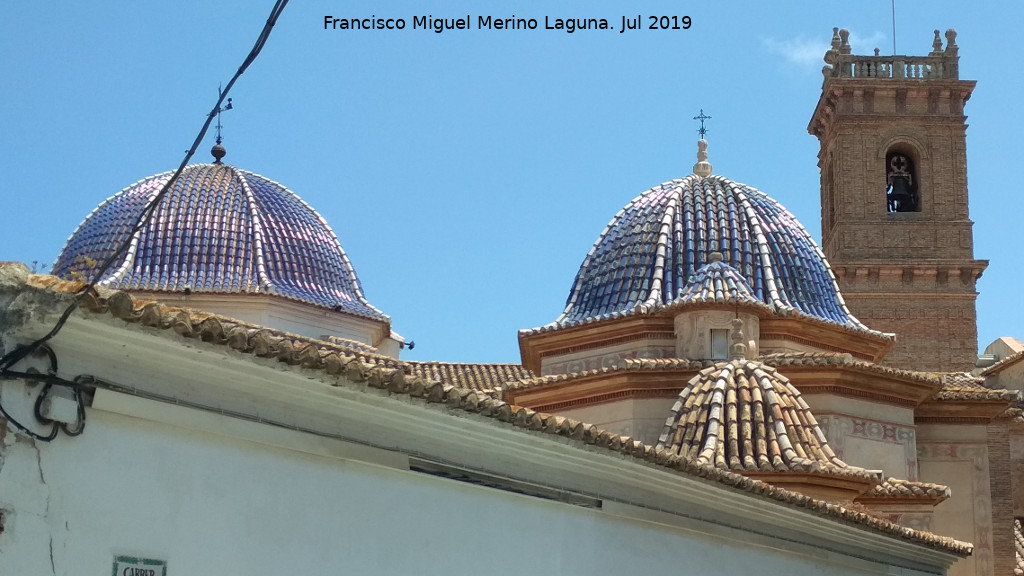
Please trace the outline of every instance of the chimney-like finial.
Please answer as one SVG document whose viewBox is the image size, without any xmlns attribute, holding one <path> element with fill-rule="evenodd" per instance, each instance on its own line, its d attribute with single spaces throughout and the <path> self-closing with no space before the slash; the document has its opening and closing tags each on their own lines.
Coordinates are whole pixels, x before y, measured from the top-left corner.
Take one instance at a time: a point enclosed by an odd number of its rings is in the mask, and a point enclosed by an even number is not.
<svg viewBox="0 0 1024 576">
<path fill-rule="evenodd" d="M 946 30 L 945 35 L 947 41 L 947 45 L 945 51 L 947 55 L 952 55 L 954 56 L 958 54 L 958 46 L 956 43 L 957 32 L 952 28 Z"/>
<path fill-rule="evenodd" d="M 712 167 L 708 161 L 707 145 L 708 147 L 707 141 L 701 138 L 698 142 L 697 162 L 693 167 L 693 173 L 702 178 L 706 178 L 712 174 Z"/>
<path fill-rule="evenodd" d="M 941 56 L 943 52 L 942 40 L 941 39 L 940 32 L 937 28 L 934 32 L 934 37 L 933 41 L 932 50 L 930 56 Z"/>
<path fill-rule="evenodd" d="M 745 337 L 742 329 L 744 324 L 743 320 L 738 318 L 731 319 L 731 327 L 730 338 L 732 342 L 730 349 L 730 356 L 732 360 L 745 360 L 747 352 L 747 347 L 745 343 Z"/>
</svg>

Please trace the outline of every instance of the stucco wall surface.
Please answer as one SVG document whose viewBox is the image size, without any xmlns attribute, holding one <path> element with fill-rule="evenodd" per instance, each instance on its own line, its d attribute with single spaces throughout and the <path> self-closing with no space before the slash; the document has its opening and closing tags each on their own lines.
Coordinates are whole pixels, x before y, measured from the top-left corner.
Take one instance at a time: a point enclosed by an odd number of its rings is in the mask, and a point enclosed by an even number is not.
<svg viewBox="0 0 1024 576">
<path fill-rule="evenodd" d="M 665 574 L 670 573 L 715 574 L 763 573 L 801 575 L 893 574 L 886 567 L 823 550 L 784 550 L 766 536 L 725 537 L 616 515 L 611 512 L 570 505 L 366 463 L 308 454 L 90 409 L 88 426 L 83 436 L 35 444 L 6 433 L 0 447 L 0 504 L 5 525 L 0 537 L 0 575 L 110 574 L 114 556 L 127 555 L 166 560 L 169 575 L 202 574 L 278 575 L 283 574 L 519 574 L 535 570 L 556 574 Z"/>
</svg>

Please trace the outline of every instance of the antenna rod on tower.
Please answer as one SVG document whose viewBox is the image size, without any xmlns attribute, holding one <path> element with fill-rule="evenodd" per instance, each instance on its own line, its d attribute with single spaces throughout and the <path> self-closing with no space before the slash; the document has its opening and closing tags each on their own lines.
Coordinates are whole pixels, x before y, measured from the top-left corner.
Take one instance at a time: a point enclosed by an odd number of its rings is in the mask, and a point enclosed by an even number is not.
<svg viewBox="0 0 1024 576">
<path fill-rule="evenodd" d="M 895 4 L 895 0 L 891 0 L 892 16 L 893 41 L 893 56 L 897 55 L 896 54 L 896 27 Z"/>
</svg>

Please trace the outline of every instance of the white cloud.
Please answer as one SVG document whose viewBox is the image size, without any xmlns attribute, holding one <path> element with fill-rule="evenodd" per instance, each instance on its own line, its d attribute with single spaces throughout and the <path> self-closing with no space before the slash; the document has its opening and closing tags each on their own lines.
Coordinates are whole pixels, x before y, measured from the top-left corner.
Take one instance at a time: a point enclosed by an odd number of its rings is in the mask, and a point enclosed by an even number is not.
<svg viewBox="0 0 1024 576">
<path fill-rule="evenodd" d="M 822 58 L 829 47 L 829 42 L 818 39 L 809 39 L 805 37 L 800 37 L 793 39 L 779 40 L 772 38 L 766 38 L 763 42 L 769 51 L 782 56 L 791 62 L 803 66 L 808 66 L 818 64 L 823 64 Z"/>
<path fill-rule="evenodd" d="M 823 58 L 825 53 L 830 47 L 831 37 L 812 38 L 800 37 L 781 40 L 773 38 L 766 38 L 762 41 L 769 52 L 783 56 L 787 60 L 800 66 L 816 67 L 824 65 Z M 876 31 L 869 36 L 863 37 L 851 34 L 849 40 L 851 46 L 855 54 L 872 55 L 875 47 L 882 48 L 881 43 L 887 38 L 884 33 Z"/>
</svg>

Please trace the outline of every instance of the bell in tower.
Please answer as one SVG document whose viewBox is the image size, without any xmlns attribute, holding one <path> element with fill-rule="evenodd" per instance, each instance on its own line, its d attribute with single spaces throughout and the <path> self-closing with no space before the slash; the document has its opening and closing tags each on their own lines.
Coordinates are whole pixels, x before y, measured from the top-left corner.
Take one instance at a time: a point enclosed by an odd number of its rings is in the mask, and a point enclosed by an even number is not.
<svg viewBox="0 0 1024 576">
<path fill-rule="evenodd" d="M 918 198 L 913 171 L 913 164 L 907 156 L 897 153 L 890 153 L 887 159 L 887 171 L 886 178 L 888 186 L 887 193 L 887 204 L 889 212 L 919 212 Z"/>
</svg>

